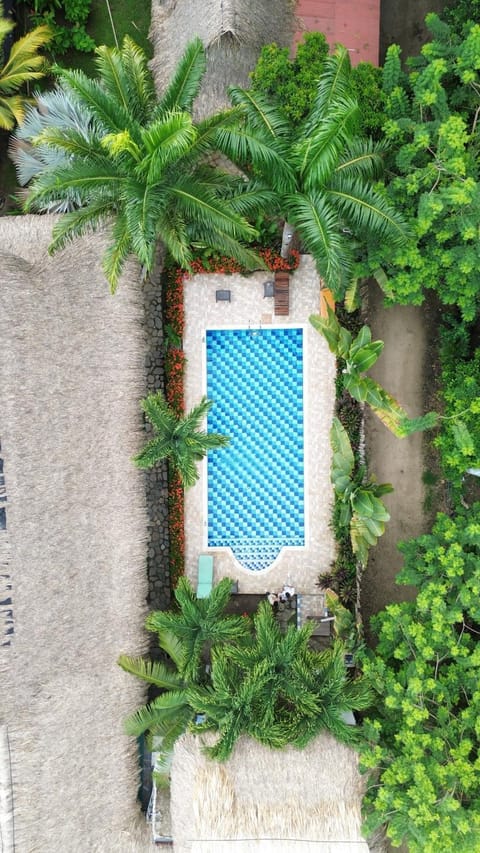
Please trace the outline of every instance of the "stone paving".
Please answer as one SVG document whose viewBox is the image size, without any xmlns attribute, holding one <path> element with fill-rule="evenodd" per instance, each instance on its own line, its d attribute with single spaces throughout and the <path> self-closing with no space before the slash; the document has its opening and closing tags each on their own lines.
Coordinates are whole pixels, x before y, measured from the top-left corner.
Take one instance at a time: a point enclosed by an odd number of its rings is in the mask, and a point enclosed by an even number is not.
<svg viewBox="0 0 480 853">
<path fill-rule="evenodd" d="M 192 408 L 206 391 L 204 332 L 208 328 L 229 328 L 290 325 L 304 327 L 306 376 L 305 391 L 305 476 L 306 546 L 301 548 L 284 548 L 270 568 L 260 572 L 251 572 L 241 566 L 228 548 L 210 549 L 206 548 L 206 461 L 200 467 L 200 481 L 186 492 L 185 511 L 186 555 L 185 573 L 196 585 L 198 556 L 202 553 L 212 553 L 214 557 L 214 583 L 226 576 L 238 580 L 241 593 L 262 593 L 268 590 L 278 590 L 289 580 L 299 593 L 314 594 L 319 592 L 316 582 L 319 574 L 327 570 L 334 557 L 334 542 L 330 524 L 333 494 L 330 479 L 331 454 L 329 436 L 334 404 L 335 360 L 322 336 L 317 333 L 308 321 L 310 313 L 319 313 L 319 279 L 310 256 L 302 256 L 300 266 L 290 278 L 290 312 L 288 317 L 276 317 L 273 312 L 273 298 L 264 298 L 263 282 L 274 277 L 267 272 L 258 272 L 250 276 L 206 274 L 195 276 L 185 281 L 185 320 L 184 347 L 187 358 L 185 385 L 186 410 Z M 231 301 L 216 302 L 215 291 L 227 288 L 231 293 Z"/>
</svg>

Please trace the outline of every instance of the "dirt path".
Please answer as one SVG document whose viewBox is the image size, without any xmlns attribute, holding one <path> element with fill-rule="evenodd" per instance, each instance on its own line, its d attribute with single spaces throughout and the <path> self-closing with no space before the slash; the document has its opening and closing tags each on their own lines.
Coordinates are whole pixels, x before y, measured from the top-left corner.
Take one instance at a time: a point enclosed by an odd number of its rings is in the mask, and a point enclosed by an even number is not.
<svg viewBox="0 0 480 853">
<path fill-rule="evenodd" d="M 384 498 L 392 517 L 386 531 L 370 554 L 369 564 L 362 583 L 362 599 L 363 613 L 367 629 L 369 617 L 390 602 L 412 597 L 413 589 L 395 585 L 394 579 L 402 564 L 402 556 L 395 545 L 398 541 L 416 536 L 425 531 L 428 526 L 424 511 L 423 460 L 422 450 L 423 436 L 418 433 L 404 439 L 398 439 L 368 410 L 366 414 L 366 446 L 369 469 L 380 482 L 390 482 L 396 491 Z M 372 285 L 369 295 L 368 321 L 374 338 L 385 341 L 384 351 L 370 374 L 401 402 L 412 417 L 424 412 L 424 370 L 428 370 L 427 358 L 424 309 L 408 306 L 383 307 L 383 296 L 378 286 Z"/>
</svg>

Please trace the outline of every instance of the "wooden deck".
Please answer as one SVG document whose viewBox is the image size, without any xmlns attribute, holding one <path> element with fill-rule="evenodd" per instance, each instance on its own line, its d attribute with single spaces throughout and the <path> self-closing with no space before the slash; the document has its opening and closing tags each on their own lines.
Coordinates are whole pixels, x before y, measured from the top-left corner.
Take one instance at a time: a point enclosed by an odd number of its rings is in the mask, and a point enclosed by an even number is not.
<svg viewBox="0 0 480 853">
<path fill-rule="evenodd" d="M 290 276 L 289 272 L 279 271 L 275 273 L 274 296 L 274 312 L 276 316 L 289 316 L 289 284 Z"/>
</svg>

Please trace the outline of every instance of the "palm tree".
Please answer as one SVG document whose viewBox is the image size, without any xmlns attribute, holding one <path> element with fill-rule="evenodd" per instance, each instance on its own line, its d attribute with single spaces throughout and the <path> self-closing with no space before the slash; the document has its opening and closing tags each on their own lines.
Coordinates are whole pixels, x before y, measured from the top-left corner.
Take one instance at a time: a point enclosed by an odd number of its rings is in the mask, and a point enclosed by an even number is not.
<svg viewBox="0 0 480 853">
<path fill-rule="evenodd" d="M 0 127 L 4 130 L 12 130 L 17 122 L 21 122 L 25 114 L 25 107 L 28 101 L 27 96 L 18 93 L 24 84 L 44 77 L 47 70 L 46 58 L 38 51 L 50 41 L 52 34 L 47 26 L 42 26 L 35 29 L 13 43 L 9 57 L 0 70 Z M 0 51 L 2 51 L 5 40 L 15 27 L 15 23 L 7 18 L 0 17 Z M 0 2 L 0 15 L 4 9 Z"/>
<path fill-rule="evenodd" d="M 219 646 L 232 643 L 243 644 L 248 638 L 251 632 L 249 620 L 242 617 L 224 615 L 225 608 L 231 596 L 232 581 L 227 578 L 222 579 L 212 590 L 209 596 L 198 600 L 190 583 L 186 577 L 180 577 L 174 593 L 179 610 L 159 611 L 152 612 L 147 618 L 146 626 L 149 630 L 159 632 L 160 638 L 165 630 L 170 632 L 181 642 L 185 649 L 185 657 L 181 670 L 183 677 L 190 682 L 196 682 L 200 679 L 202 671 L 209 662 L 212 651 Z"/>
<path fill-rule="evenodd" d="M 280 748 L 288 744 L 302 748 L 321 731 L 326 729 L 343 742 L 353 743 L 359 738 L 359 730 L 346 724 L 342 716 L 346 711 L 366 709 L 371 703 L 370 689 L 363 678 L 349 680 L 344 662 L 343 647 L 340 643 L 321 653 L 312 650 L 308 645 L 313 626 L 305 625 L 299 631 L 292 625 L 282 634 L 268 603 L 263 602 L 254 618 L 255 640 L 243 645 L 217 645 L 212 654 L 211 685 L 196 685 L 187 689 L 188 701 L 205 714 L 206 720 L 197 730 L 213 729 L 219 732 L 219 739 L 208 751 L 211 757 L 221 760 L 228 758 L 238 737 L 244 733 L 273 748 Z"/>
<path fill-rule="evenodd" d="M 41 78 L 45 75 L 47 67 L 45 57 L 38 51 L 51 40 L 51 32 L 47 26 L 39 26 L 13 43 L 8 59 L 0 70 L 0 128 L 6 130 L 12 130 L 17 122 L 21 122 L 25 114 L 26 96 L 18 93 L 24 84 Z M 0 17 L 0 52 L 7 37 L 15 28 L 15 23 L 7 18 Z M 3 12 L 3 7 L 0 3 L 0 16 Z"/>
<path fill-rule="evenodd" d="M 222 125 L 228 135 L 228 126 L 236 118 L 235 111 L 227 111 L 195 124 L 190 113 L 205 69 L 205 50 L 198 38 L 189 44 L 162 98 L 158 101 L 145 53 L 127 36 L 121 49 L 102 46 L 97 49 L 98 78 L 90 79 L 81 71 L 58 70 L 58 85 L 76 105 L 83 105 L 93 120 L 82 129 L 59 127 L 46 128 L 36 140 L 68 155 L 63 167 L 46 168 L 33 179 L 26 206 L 28 210 L 43 210 L 76 192 L 82 207 L 61 217 L 55 226 L 50 251 L 62 248 L 66 243 L 106 222 L 110 224 L 112 241 L 103 258 L 103 270 L 114 292 L 127 257 L 134 253 L 147 275 L 152 271 L 159 244 L 184 268 L 192 260 L 192 244 L 210 247 L 235 257 L 248 269 L 262 267 L 259 257 L 244 245 L 255 237 L 257 233 L 246 218 L 270 200 L 271 194 L 242 178 L 207 165 L 206 157 L 215 147 L 215 132 Z"/>
<path fill-rule="evenodd" d="M 189 724 L 193 722 L 195 717 L 195 710 L 189 705 L 186 690 L 188 683 L 183 675 L 187 661 L 187 652 L 185 647 L 170 631 L 158 631 L 159 647 L 168 655 L 174 666 L 157 661 L 149 661 L 142 658 L 135 658 L 125 655 L 119 656 L 118 663 L 121 668 L 161 690 L 161 694 L 147 704 L 141 707 L 125 720 L 124 727 L 127 734 L 138 737 L 148 731 L 151 741 L 159 755 L 157 770 L 167 763 L 176 739 L 185 732 Z"/>
<path fill-rule="evenodd" d="M 228 436 L 200 431 L 200 425 L 213 403 L 204 397 L 186 416 L 179 417 L 167 403 L 162 392 L 159 391 L 146 397 L 141 403 L 142 407 L 156 434 L 133 460 L 139 468 L 150 468 L 160 460 L 168 458 L 179 474 L 182 483 L 185 488 L 193 486 L 199 477 L 196 463 L 204 458 L 209 450 L 227 446 L 230 440 Z"/>
<path fill-rule="evenodd" d="M 68 153 L 47 144 L 33 143 L 45 129 L 52 127 L 59 129 L 74 129 L 81 133 L 93 123 L 93 117 L 83 103 L 73 101 L 65 91 L 57 87 L 52 90 L 34 93 L 34 103 L 27 106 L 23 118 L 10 139 L 9 154 L 15 165 L 19 185 L 25 187 L 35 177 L 47 169 L 58 169 L 66 166 L 68 159 Z M 62 198 L 53 201 L 45 206 L 46 213 L 63 213 L 81 206 L 81 198 L 73 187 L 71 192 L 63 194 Z"/>
<path fill-rule="evenodd" d="M 325 61 L 314 104 L 308 116 L 300 126 L 293 125 L 280 107 L 257 92 L 234 87 L 229 90 L 232 103 L 243 110 L 244 116 L 235 133 L 217 130 L 218 147 L 235 162 L 250 171 L 275 193 L 277 213 L 285 220 L 284 248 L 296 229 L 306 250 L 314 256 L 319 274 L 338 299 L 342 297 L 351 278 L 359 241 L 388 239 L 390 243 L 405 240 L 405 226 L 401 218 L 374 186 L 382 167 L 382 145 L 355 136 L 360 114 L 358 104 L 352 93 L 350 60 L 346 49 L 340 46 Z"/>
</svg>

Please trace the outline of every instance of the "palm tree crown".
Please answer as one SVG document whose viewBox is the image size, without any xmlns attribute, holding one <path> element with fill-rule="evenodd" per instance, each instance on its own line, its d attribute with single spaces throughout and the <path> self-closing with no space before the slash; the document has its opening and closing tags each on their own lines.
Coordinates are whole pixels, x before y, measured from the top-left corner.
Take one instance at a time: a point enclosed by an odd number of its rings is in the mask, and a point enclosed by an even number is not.
<svg viewBox="0 0 480 853">
<path fill-rule="evenodd" d="M 142 401 L 142 407 L 156 434 L 133 460 L 139 468 L 150 468 L 160 460 L 168 458 L 179 473 L 183 486 L 187 488 L 195 484 L 199 477 L 196 464 L 211 450 L 227 445 L 230 441 L 229 437 L 215 433 L 207 433 L 198 429 L 213 403 L 204 397 L 185 417 L 179 417 L 167 403 L 161 391 L 150 395 Z"/>
<path fill-rule="evenodd" d="M 82 130 L 63 126 L 45 128 L 36 141 L 68 155 L 63 166 L 46 167 L 33 179 L 26 209 L 42 210 L 75 193 L 81 206 L 62 217 L 55 226 L 51 251 L 61 248 L 68 241 L 106 222 L 110 223 L 112 242 L 103 259 L 103 268 L 112 290 L 116 288 L 124 263 L 130 254 L 135 254 L 147 274 L 152 270 L 159 240 L 181 266 L 187 267 L 192 257 L 192 244 L 211 247 L 236 257 L 247 269 L 262 266 L 256 254 L 244 246 L 257 234 L 246 218 L 269 198 L 269 194 L 243 179 L 206 165 L 206 155 L 215 148 L 215 132 L 219 126 L 228 127 L 235 117 L 235 111 L 228 111 L 195 124 L 190 113 L 205 69 L 205 52 L 199 39 L 194 40 L 187 48 L 163 97 L 158 101 L 145 53 L 127 36 L 121 49 L 104 47 L 97 48 L 98 78 L 90 79 L 80 71 L 58 70 L 58 85 L 73 103 L 84 110 L 89 119 Z"/>
<path fill-rule="evenodd" d="M 319 274 L 339 298 L 351 277 L 357 240 L 382 239 L 397 241 L 405 239 L 405 227 L 401 218 L 374 186 L 382 166 L 381 145 L 356 136 L 360 109 L 352 91 L 350 77 L 351 69 L 348 51 L 339 45 L 333 55 L 326 59 L 313 108 L 299 128 L 289 122 L 281 108 L 256 92 L 233 87 L 230 91 L 232 103 L 243 110 L 243 120 L 237 126 L 236 134 L 218 129 L 217 136 L 219 147 L 234 161 L 250 169 L 275 194 L 277 211 L 298 233 L 306 250 L 314 256 Z"/>
<path fill-rule="evenodd" d="M 221 760 L 228 758 L 238 737 L 245 732 L 271 748 L 281 748 L 288 744 L 303 747 L 322 730 L 326 729 L 343 742 L 352 743 L 359 738 L 359 730 L 348 726 L 342 715 L 345 711 L 366 709 L 371 703 L 370 689 L 363 679 L 348 680 L 341 644 L 320 653 L 309 648 L 309 639 L 313 628 L 307 625 L 298 630 L 292 625 L 283 636 L 269 604 L 263 602 L 254 618 L 254 637 L 249 644 L 217 646 L 212 653 L 211 685 L 191 686 L 187 691 L 189 702 L 203 712 L 207 718 L 198 730 L 212 729 L 220 733 L 216 744 L 207 750 L 211 757 Z"/>
<path fill-rule="evenodd" d="M 185 649 L 185 658 L 182 670 L 183 676 L 190 681 L 198 681 L 203 664 L 209 663 L 211 650 L 226 643 L 242 643 L 250 632 L 250 625 L 243 617 L 225 616 L 224 611 L 230 597 L 232 582 L 227 578 L 220 581 L 206 598 L 198 599 L 188 579 L 181 577 L 175 590 L 175 597 L 179 610 L 159 611 L 152 612 L 147 618 L 146 625 L 149 630 L 162 633 L 167 630 L 181 641 Z"/>
<path fill-rule="evenodd" d="M 0 69 L 0 128 L 6 130 L 12 130 L 16 123 L 23 120 L 27 98 L 17 93 L 25 83 L 42 78 L 45 74 L 47 67 L 45 57 L 38 51 L 51 40 L 51 32 L 47 26 L 39 26 L 13 43 L 8 60 Z M 15 27 L 15 23 L 5 18 L 0 17 L 0 52 L 6 38 Z M 4 8 L 0 3 L 0 16 Z"/>
</svg>

